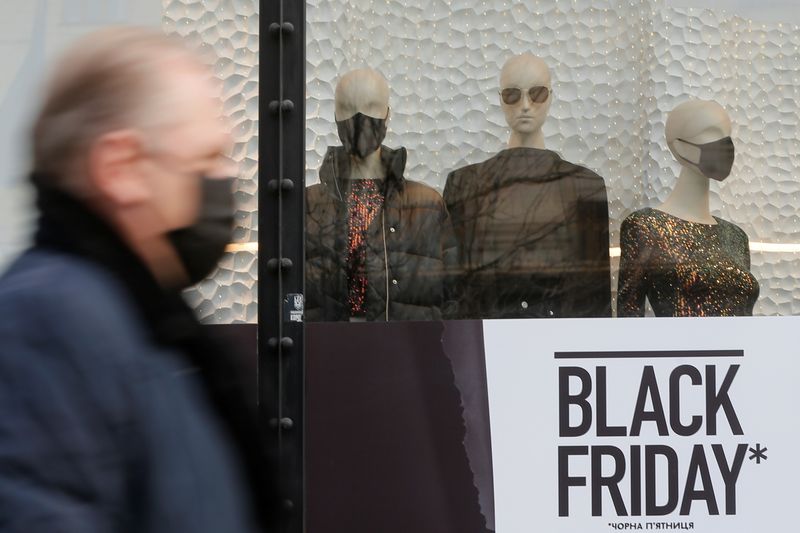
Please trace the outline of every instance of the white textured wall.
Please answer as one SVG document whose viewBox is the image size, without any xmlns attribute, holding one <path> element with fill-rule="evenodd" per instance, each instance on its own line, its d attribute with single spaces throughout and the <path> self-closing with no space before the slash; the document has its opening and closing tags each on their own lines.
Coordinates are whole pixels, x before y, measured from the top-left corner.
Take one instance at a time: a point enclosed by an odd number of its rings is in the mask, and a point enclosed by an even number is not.
<svg viewBox="0 0 800 533">
<path fill-rule="evenodd" d="M 198 312 L 202 321 L 209 323 L 226 323 L 257 322 L 257 252 L 252 244 L 257 242 L 258 216 L 257 204 L 258 132 L 258 81 L 259 19 L 258 0 L 163 0 L 163 26 L 166 32 L 179 34 L 197 47 L 207 47 L 216 58 L 214 72 L 223 82 L 226 113 L 232 124 L 235 143 L 233 158 L 239 163 L 240 171 L 236 184 L 236 228 L 234 236 L 235 244 L 246 245 L 243 251 L 226 253 L 218 270 L 208 279 L 186 292 L 186 299 Z"/>
<path fill-rule="evenodd" d="M 798 128 L 800 69 L 800 30 L 797 25 L 775 22 L 756 22 L 724 12 L 667 6 L 660 0 L 314 0 L 308 1 L 307 90 L 307 182 L 314 183 L 325 148 L 339 143 L 333 118 L 333 93 L 339 74 L 366 65 L 382 71 L 392 88 L 392 116 L 387 144 L 409 148 L 409 177 L 441 188 L 449 170 L 486 159 L 504 147 L 508 135 L 497 97 L 499 69 L 508 57 L 528 50 L 544 58 L 552 69 L 555 100 L 545 130 L 547 146 L 571 161 L 590 167 L 606 178 L 609 192 L 613 244 L 617 244 L 620 221 L 632 211 L 664 201 L 673 186 L 679 168 L 663 142 L 666 112 L 688 97 L 715 99 L 730 110 L 738 156 L 732 176 L 722 185 L 713 184 L 712 207 L 715 213 L 741 226 L 755 242 L 800 243 L 799 182 L 795 175 L 800 163 Z M 755 314 L 800 314 L 800 255 L 753 252 L 753 270 L 763 289 Z"/>
<path fill-rule="evenodd" d="M 234 156 L 242 167 L 237 186 L 237 228 L 234 239 L 237 243 L 257 242 L 258 215 L 257 211 L 258 27 L 258 0 L 3 0 L 0 4 L 0 113 L 0 217 L 0 271 L 28 244 L 35 217 L 31 191 L 25 180 L 29 163 L 27 155 L 27 126 L 38 102 L 39 88 L 49 61 L 80 35 L 105 26 L 123 24 L 162 26 L 165 31 L 181 35 L 198 45 L 210 47 L 218 57 L 215 69 L 217 76 L 224 80 L 227 112 L 233 122 L 236 141 Z M 188 300 L 199 312 L 204 321 L 220 323 L 255 322 L 257 315 L 257 260 L 255 250 L 225 254 L 221 269 L 212 277 L 186 293 Z"/>
<path fill-rule="evenodd" d="M 409 177 L 441 187 L 448 170 L 487 158 L 502 148 L 508 133 L 497 101 L 497 73 L 508 56 L 529 50 L 548 60 L 554 75 L 555 102 L 545 130 L 548 146 L 571 160 L 593 168 L 606 177 L 611 200 L 612 240 L 617 241 L 620 220 L 631 211 L 663 200 L 672 187 L 678 167 L 662 144 L 665 113 L 685 97 L 714 98 L 731 110 L 738 153 L 733 176 L 713 192 L 714 211 L 744 228 L 755 242 L 800 243 L 800 182 L 795 175 L 800 157 L 798 126 L 800 71 L 800 29 L 786 22 L 757 22 L 733 15 L 744 0 L 731 1 L 725 12 L 667 6 L 659 0 L 401 0 L 312 0 L 308 1 L 307 181 L 313 183 L 326 146 L 338 143 L 333 117 L 333 89 L 339 73 L 364 65 L 382 70 L 392 85 L 392 119 L 387 143 L 410 148 Z M 257 241 L 258 0 L 161 0 L 163 28 L 212 47 L 219 57 L 216 74 L 225 80 L 227 108 L 235 126 L 236 158 L 243 164 L 237 191 L 237 243 Z M 23 110 L 14 94 L 30 99 L 46 57 L 76 35 L 101 24 L 149 20 L 154 1 L 36 0 L 4 7 L 0 89 L 10 110 Z M 252 322 L 256 320 L 257 258 L 253 250 L 228 254 L 219 272 L 186 295 L 207 322 Z M 800 259 L 795 253 L 753 253 L 753 270 L 763 286 L 756 314 L 800 314 Z M 0 264 L 22 244 L 30 219 L 25 194 L 5 185 L 0 223 Z M 11 184 L 25 165 L 7 154 L 0 183 Z M 6 140 L 19 138 L 23 115 L 18 112 L 0 130 Z M 785 18 L 776 17 L 777 1 L 770 2 L 770 20 L 798 20 L 789 7 Z M 760 3 L 752 0 L 746 6 L 751 14 Z"/>
<path fill-rule="evenodd" d="M 798 5 L 797 0 L 675 0 L 666 0 L 666 5 L 672 7 L 685 7 L 705 9 L 711 8 L 753 19 L 757 21 L 788 22 L 800 23 L 800 10 L 797 9 Z"/>
</svg>

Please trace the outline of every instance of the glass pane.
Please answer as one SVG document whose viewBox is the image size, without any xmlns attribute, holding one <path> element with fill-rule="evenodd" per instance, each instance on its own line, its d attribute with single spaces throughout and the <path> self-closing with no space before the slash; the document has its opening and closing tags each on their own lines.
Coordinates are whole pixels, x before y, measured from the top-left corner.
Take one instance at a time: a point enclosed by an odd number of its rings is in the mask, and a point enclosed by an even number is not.
<svg viewBox="0 0 800 533">
<path fill-rule="evenodd" d="M 725 2 L 722 9 L 694 9 L 681 2 L 642 0 L 512 2 L 508 1 L 412 2 L 320 0 L 308 3 L 307 123 L 307 284 L 309 321 L 422 320 L 449 318 L 576 317 L 653 314 L 683 316 L 796 314 L 800 305 L 792 280 L 800 249 L 796 205 L 800 186 L 793 176 L 798 163 L 797 108 L 798 27 L 788 3 Z M 384 191 L 401 162 L 403 182 L 415 184 L 393 198 Z M 621 223 L 631 215 L 629 237 L 639 245 L 621 249 Z M 624 265 L 622 305 L 617 305 L 621 254 L 628 260 Z M 719 149 L 729 135 L 733 144 L 733 165 Z M 364 157 L 383 140 L 382 159 Z M 372 85 L 357 69 L 370 69 L 378 80 Z M 678 105 L 699 99 L 694 112 Z M 382 77 L 388 88 L 388 102 L 382 97 Z"/>
<path fill-rule="evenodd" d="M 240 166 L 235 187 L 236 208 L 234 241 L 230 245 L 216 272 L 195 287 L 186 291 L 186 297 L 205 324 L 253 323 L 257 322 L 258 192 L 258 95 L 259 13 L 257 0 L 226 0 L 213 2 L 198 0 L 163 0 L 163 26 L 165 31 L 179 35 L 199 47 L 209 48 L 216 59 L 215 74 L 223 82 L 225 111 L 232 125 L 235 144 L 231 157 Z"/>
<path fill-rule="evenodd" d="M 221 324 L 242 322 L 255 323 L 257 315 L 257 243 L 258 69 L 258 0 L 228 0 L 211 2 L 196 0 L 64 0 L 60 2 L 13 2 L 4 8 L 0 23 L 3 37 L 0 46 L 3 67 L 0 71 L 0 106 L 4 119 L 0 127 L 4 142 L 0 143 L 0 214 L 0 269 L 5 268 L 29 242 L 34 224 L 33 195 L 24 177 L 28 169 L 27 124 L 38 100 L 30 95 L 37 95 L 48 62 L 79 35 L 105 26 L 125 24 L 161 27 L 164 31 L 182 36 L 195 45 L 209 48 L 216 57 L 215 73 L 224 83 L 225 108 L 234 129 L 235 145 L 232 156 L 239 165 L 240 173 L 236 181 L 237 227 L 231 244 L 217 271 L 206 280 L 186 292 L 186 297 L 205 323 Z"/>
<path fill-rule="evenodd" d="M 800 14 L 790 0 L 534 0 L 308 0 L 307 5 L 307 271 L 308 321 L 307 332 L 307 435 L 308 525 L 312 533 L 331 531 L 493 531 L 521 490 L 512 494 L 494 483 L 501 464 L 495 424 L 507 426 L 516 443 L 538 439 L 542 418 L 558 411 L 540 392 L 520 369 L 540 359 L 502 358 L 528 349 L 509 330 L 541 325 L 441 319 L 549 318 L 648 316 L 800 315 L 800 297 L 795 280 L 800 269 L 799 165 Z M 489 382 L 503 393 L 487 388 L 487 361 L 503 359 L 514 380 Z M 631 324 L 615 319 L 579 324 L 588 328 Z M 568 339 L 557 327 L 571 328 L 574 322 L 550 325 L 552 339 Z M 504 333 L 502 343 L 486 334 L 493 329 Z M 511 402 L 498 409 L 497 398 L 505 394 Z M 658 330 L 664 322 L 653 320 L 642 323 Z M 351 324 L 389 320 L 393 324 Z M 588 335 L 577 344 L 597 342 Z"/>
</svg>

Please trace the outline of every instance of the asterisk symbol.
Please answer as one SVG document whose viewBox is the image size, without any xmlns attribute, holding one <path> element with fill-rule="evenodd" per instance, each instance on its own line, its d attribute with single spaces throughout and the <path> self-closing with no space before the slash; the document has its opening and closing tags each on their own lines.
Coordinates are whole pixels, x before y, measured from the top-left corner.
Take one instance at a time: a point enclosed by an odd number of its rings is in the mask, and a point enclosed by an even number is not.
<svg viewBox="0 0 800 533">
<path fill-rule="evenodd" d="M 757 464 L 761 463 L 762 459 L 766 461 L 768 458 L 765 453 L 768 449 L 766 447 L 762 448 L 758 442 L 755 449 L 750 447 L 749 450 L 753 454 L 748 458 L 751 460 L 756 460 Z"/>
</svg>

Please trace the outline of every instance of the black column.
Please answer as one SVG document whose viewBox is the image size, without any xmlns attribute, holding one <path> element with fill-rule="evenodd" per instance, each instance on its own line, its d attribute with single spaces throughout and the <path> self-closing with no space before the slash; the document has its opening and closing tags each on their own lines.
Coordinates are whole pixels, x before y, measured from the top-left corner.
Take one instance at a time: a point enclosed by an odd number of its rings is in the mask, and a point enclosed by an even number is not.
<svg viewBox="0 0 800 533">
<path fill-rule="evenodd" d="M 303 460 L 304 398 L 304 329 L 302 321 L 295 321 L 303 306 L 304 269 L 305 71 L 305 0 L 260 0 L 260 37 L 259 182 L 259 394 L 262 419 L 270 434 L 271 453 L 278 466 L 281 514 L 279 532 L 300 533 L 304 530 L 304 464 Z"/>
</svg>

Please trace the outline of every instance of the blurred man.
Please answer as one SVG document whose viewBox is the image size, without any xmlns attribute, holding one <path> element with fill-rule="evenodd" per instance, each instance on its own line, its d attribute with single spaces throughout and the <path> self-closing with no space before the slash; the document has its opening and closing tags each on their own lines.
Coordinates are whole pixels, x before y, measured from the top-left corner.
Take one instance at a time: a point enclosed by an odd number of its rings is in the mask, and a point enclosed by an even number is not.
<svg viewBox="0 0 800 533">
<path fill-rule="evenodd" d="M 209 274 L 221 256 L 232 229 L 232 190 L 224 156 L 231 142 L 222 119 L 218 89 L 203 62 L 170 38 L 144 30 L 116 28 L 91 35 L 76 44 L 59 62 L 32 130 L 33 177 L 41 215 L 35 243 L 0 280 L 0 532 L 98 532 L 231 533 L 256 531 L 265 522 L 264 502 L 267 477 L 250 402 L 236 387 L 230 360 L 182 302 L 179 291 Z"/>
</svg>

